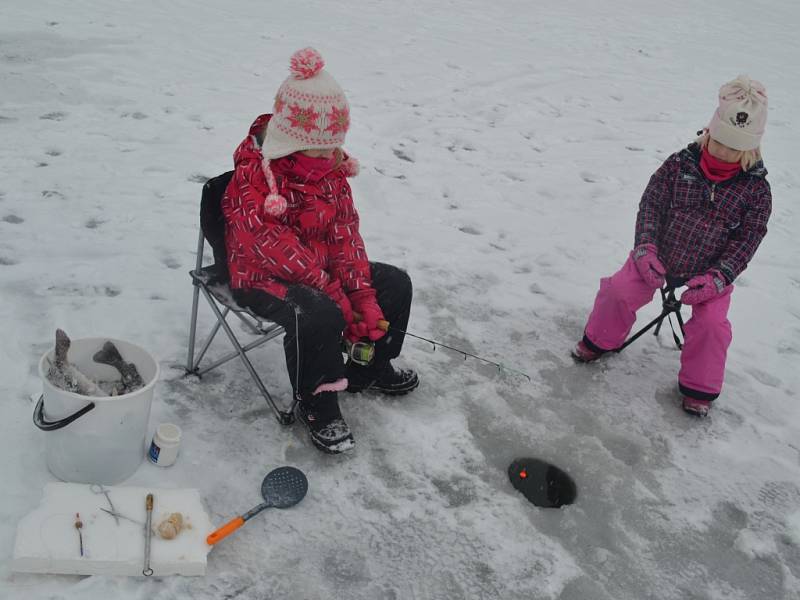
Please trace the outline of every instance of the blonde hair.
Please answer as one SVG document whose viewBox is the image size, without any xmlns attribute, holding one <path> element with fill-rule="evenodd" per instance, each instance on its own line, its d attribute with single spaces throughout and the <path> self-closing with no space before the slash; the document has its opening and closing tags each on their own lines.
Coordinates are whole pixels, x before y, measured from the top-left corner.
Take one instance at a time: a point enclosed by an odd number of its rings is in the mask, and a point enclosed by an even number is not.
<svg viewBox="0 0 800 600">
<path fill-rule="evenodd" d="M 760 145 L 758 148 L 746 151 L 742 151 L 742 155 L 740 160 L 740 164 L 743 171 L 747 171 L 760 161 L 762 159 Z M 704 129 L 696 140 L 702 149 L 706 149 L 710 138 L 710 134 L 708 130 Z"/>
</svg>

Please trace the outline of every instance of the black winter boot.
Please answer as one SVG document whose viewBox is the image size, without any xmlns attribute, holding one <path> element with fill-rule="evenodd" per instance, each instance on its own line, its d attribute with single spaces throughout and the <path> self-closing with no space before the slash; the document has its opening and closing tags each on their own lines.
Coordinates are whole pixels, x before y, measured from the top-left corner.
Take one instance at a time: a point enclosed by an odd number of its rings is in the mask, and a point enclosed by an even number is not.
<svg viewBox="0 0 800 600">
<path fill-rule="evenodd" d="M 311 439 L 315 446 L 324 452 L 334 454 L 345 452 L 354 448 L 355 442 L 349 427 L 342 417 L 336 392 L 323 392 L 307 398 L 303 397 L 295 406 L 295 417 L 306 425 L 309 431 Z"/>
<path fill-rule="evenodd" d="M 419 384 L 418 376 L 413 370 L 407 369 L 396 370 L 389 362 L 379 365 L 361 366 L 349 361 L 346 368 L 346 376 L 348 380 L 347 392 L 354 393 L 369 391 L 389 395 L 403 395 L 415 389 Z"/>
</svg>

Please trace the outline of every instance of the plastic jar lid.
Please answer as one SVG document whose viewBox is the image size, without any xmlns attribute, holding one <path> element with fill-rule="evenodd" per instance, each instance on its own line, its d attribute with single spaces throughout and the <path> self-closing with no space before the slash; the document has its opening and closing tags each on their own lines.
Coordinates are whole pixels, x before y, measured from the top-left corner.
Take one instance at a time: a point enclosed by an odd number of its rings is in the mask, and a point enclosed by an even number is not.
<svg viewBox="0 0 800 600">
<path fill-rule="evenodd" d="M 163 423 L 158 426 L 156 433 L 161 442 L 169 444 L 176 444 L 180 442 L 181 434 L 181 429 L 176 425 L 169 423 Z"/>
</svg>

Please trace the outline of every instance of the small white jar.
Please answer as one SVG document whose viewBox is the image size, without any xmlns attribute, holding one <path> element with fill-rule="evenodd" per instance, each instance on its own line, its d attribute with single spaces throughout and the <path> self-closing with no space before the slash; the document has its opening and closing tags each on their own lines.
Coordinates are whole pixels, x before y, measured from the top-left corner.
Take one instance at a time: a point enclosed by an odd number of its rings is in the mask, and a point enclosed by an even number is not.
<svg viewBox="0 0 800 600">
<path fill-rule="evenodd" d="M 181 429 L 176 425 L 169 423 L 163 423 L 158 425 L 154 434 L 148 453 L 149 460 L 158 466 L 166 467 L 172 465 L 176 460 L 179 448 L 181 436 Z"/>
</svg>

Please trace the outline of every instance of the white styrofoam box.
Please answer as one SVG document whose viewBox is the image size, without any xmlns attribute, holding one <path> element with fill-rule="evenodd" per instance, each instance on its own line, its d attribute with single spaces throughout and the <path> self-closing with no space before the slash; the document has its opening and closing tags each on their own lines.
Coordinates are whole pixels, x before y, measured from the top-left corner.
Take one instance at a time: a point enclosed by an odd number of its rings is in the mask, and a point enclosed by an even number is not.
<svg viewBox="0 0 800 600">
<path fill-rule="evenodd" d="M 196 489 L 163 489 L 139 487 L 104 487 L 117 511 L 134 521 L 119 518 L 119 522 L 100 509 L 110 509 L 106 496 L 88 484 L 52 482 L 45 486 L 41 504 L 18 523 L 12 566 L 13 571 L 41 573 L 123 575 L 142 576 L 145 544 L 144 525 L 146 518 L 145 500 L 148 492 L 154 495 L 153 524 L 150 565 L 156 576 L 176 574 L 199 576 L 205 574 L 207 555 L 211 548 L 206 542 L 206 537 L 214 528 Z M 174 512 L 183 514 L 185 527 L 177 537 L 171 540 L 161 539 L 155 531 L 157 524 Z M 75 525 L 77 513 L 81 516 L 84 556 L 80 555 L 80 540 Z"/>
</svg>

